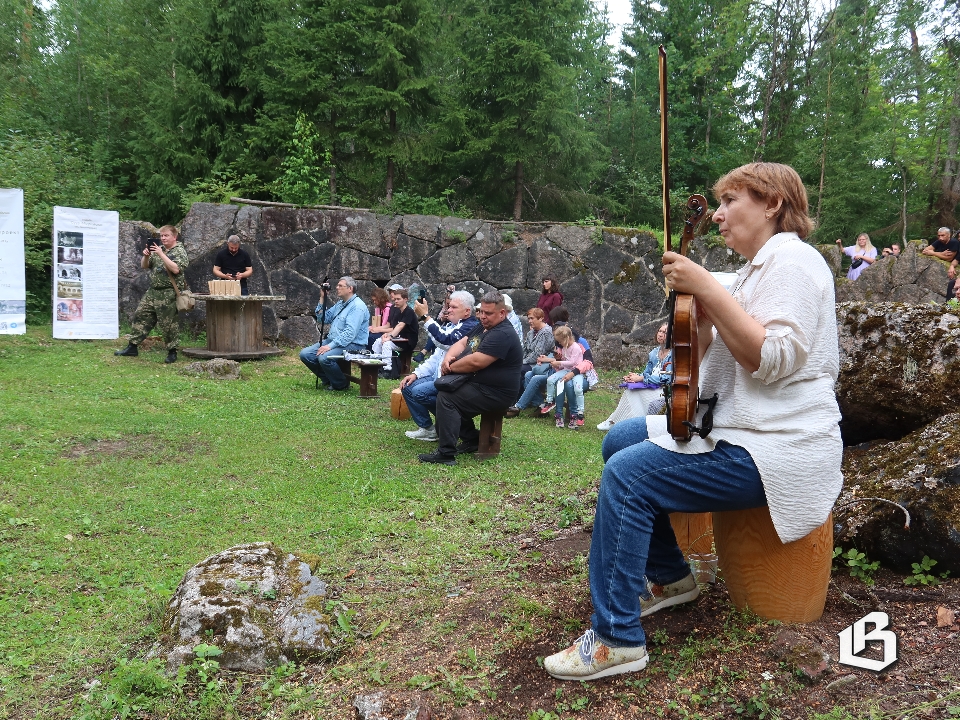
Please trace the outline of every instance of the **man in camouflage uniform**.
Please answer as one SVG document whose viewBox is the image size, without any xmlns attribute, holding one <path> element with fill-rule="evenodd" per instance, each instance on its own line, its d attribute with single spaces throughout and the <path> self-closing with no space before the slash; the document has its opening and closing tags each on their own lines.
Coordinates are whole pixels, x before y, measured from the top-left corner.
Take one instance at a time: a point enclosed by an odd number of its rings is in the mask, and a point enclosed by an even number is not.
<svg viewBox="0 0 960 720">
<path fill-rule="evenodd" d="M 184 272 L 189 262 L 185 249 L 177 242 L 178 230 L 172 226 L 166 225 L 160 228 L 160 245 L 152 243 L 144 249 L 141 264 L 142 269 L 150 269 L 150 285 L 137 308 L 132 325 L 132 334 L 128 345 L 125 349 L 116 351 L 115 356 L 137 356 L 139 345 L 156 324 L 162 333 L 168 352 L 165 363 L 176 363 L 179 340 L 179 326 L 176 296 L 171 280 L 171 273 L 180 292 L 186 289 Z"/>
</svg>

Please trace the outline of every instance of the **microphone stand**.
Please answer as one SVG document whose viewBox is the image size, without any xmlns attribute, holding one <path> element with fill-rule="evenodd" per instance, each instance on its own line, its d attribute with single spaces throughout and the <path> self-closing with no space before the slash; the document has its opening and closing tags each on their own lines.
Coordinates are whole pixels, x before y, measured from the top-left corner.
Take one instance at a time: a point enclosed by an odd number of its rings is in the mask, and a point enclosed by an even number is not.
<svg viewBox="0 0 960 720">
<path fill-rule="evenodd" d="M 320 321 L 320 341 L 322 345 L 325 329 L 325 317 L 327 306 L 327 295 L 326 288 L 321 287 L 322 303 Z"/>
</svg>

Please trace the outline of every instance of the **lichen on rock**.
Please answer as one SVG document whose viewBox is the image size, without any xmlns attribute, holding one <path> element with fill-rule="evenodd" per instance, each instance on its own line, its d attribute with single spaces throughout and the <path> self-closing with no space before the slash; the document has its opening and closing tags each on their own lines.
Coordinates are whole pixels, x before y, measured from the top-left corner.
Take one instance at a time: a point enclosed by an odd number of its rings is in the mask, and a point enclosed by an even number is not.
<svg viewBox="0 0 960 720">
<path fill-rule="evenodd" d="M 224 653 L 218 659 L 223 668 L 257 672 L 293 660 L 302 660 L 328 652 L 336 642 L 330 633 L 329 618 L 323 611 L 326 588 L 324 582 L 312 574 L 310 563 L 279 549 L 270 542 L 237 545 L 203 560 L 186 573 L 169 604 L 164 623 L 164 640 L 168 647 L 167 662 L 171 670 L 194 658 L 193 648 L 200 643 L 214 645 Z"/>
</svg>

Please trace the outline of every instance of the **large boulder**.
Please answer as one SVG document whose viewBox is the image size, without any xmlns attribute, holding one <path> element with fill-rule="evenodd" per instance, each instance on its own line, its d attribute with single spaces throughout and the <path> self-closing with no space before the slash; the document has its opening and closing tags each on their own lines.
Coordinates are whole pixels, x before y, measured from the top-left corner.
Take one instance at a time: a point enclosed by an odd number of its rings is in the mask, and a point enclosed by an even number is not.
<svg viewBox="0 0 960 720">
<path fill-rule="evenodd" d="M 838 280 L 836 291 L 837 301 L 863 301 L 874 302 L 889 301 L 921 304 L 942 302 L 945 298 L 948 263 L 932 257 L 921 255 L 919 242 L 909 242 L 899 257 L 882 258 L 863 271 L 856 281 L 850 281 L 845 278 Z"/>
<path fill-rule="evenodd" d="M 837 539 L 900 572 L 910 574 L 912 564 L 920 562 L 925 555 L 938 562 L 931 572 L 936 575 L 948 570 L 955 578 L 960 572 L 960 414 L 954 413 L 943 417 L 898 441 L 866 444 L 862 447 L 848 448 L 844 455 L 844 489 L 836 505 L 835 519 L 838 524 Z M 902 505 L 911 514 L 910 529 L 905 528 L 905 515 L 899 508 L 867 499 L 880 498 Z"/>
<path fill-rule="evenodd" d="M 960 313 L 941 306 L 861 303 L 838 303 L 837 318 L 839 327 L 840 371 L 836 387 L 836 393 L 842 416 L 841 428 L 846 444 L 854 444 L 873 439 L 897 439 L 960 407 Z"/>
<path fill-rule="evenodd" d="M 477 280 L 477 261 L 465 242 L 438 250 L 417 267 L 417 273 L 427 284 L 454 283 L 460 283 L 466 280 Z"/>
<path fill-rule="evenodd" d="M 163 640 L 168 648 L 167 661 L 171 671 L 195 658 L 194 649 L 199 644 L 213 645 L 222 652 L 216 659 L 226 669 L 259 672 L 290 661 L 308 659 L 328 652 L 335 642 L 330 630 L 330 618 L 323 612 L 326 589 L 324 582 L 313 575 L 310 564 L 305 560 L 282 551 L 270 542 L 237 545 L 205 559 L 187 572 L 170 601 L 163 625 Z"/>
<path fill-rule="evenodd" d="M 478 275 L 480 279 L 498 288 L 521 287 L 526 280 L 527 266 L 527 253 L 525 247 L 510 247 L 499 252 L 480 263 L 478 270 Z"/>
<path fill-rule="evenodd" d="M 194 203 L 182 223 L 179 239 L 183 244 L 188 256 L 192 260 L 205 255 L 213 249 L 222 246 L 233 230 L 239 207 L 235 205 L 211 203 Z"/>
</svg>

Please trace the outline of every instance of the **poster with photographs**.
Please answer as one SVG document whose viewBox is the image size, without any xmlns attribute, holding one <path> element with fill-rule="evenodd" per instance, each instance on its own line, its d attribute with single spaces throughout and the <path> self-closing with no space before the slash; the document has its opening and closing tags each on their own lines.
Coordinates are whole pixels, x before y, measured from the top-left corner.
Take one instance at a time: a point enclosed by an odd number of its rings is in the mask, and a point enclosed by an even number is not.
<svg viewBox="0 0 960 720">
<path fill-rule="evenodd" d="M 26 310 L 25 255 L 24 232 L 24 198 L 22 189 L 0 189 L 0 334 L 24 334 L 26 330 L 25 318 Z"/>
<path fill-rule="evenodd" d="M 119 335 L 118 294 L 118 262 L 119 216 L 117 212 L 59 207 L 55 207 L 53 234 L 53 337 L 60 339 L 116 339 Z"/>
</svg>

